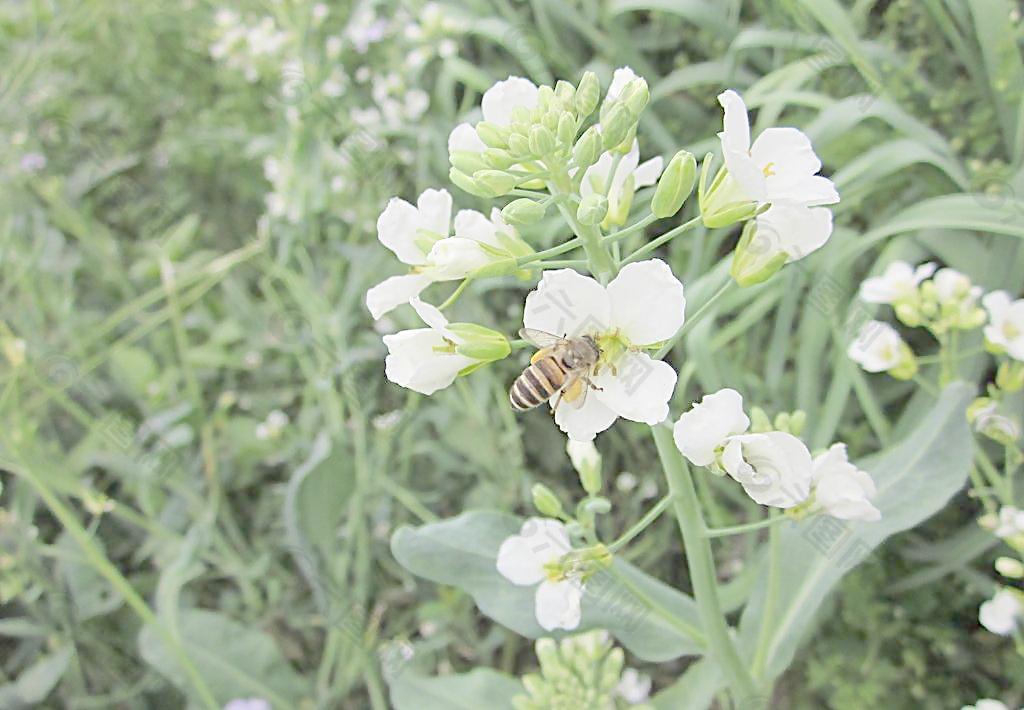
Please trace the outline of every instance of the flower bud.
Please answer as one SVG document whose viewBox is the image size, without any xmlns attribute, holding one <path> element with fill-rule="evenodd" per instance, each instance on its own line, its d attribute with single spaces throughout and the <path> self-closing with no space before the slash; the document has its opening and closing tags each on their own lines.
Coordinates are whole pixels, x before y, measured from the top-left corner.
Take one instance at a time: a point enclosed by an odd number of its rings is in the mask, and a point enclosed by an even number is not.
<svg viewBox="0 0 1024 710">
<path fill-rule="evenodd" d="M 464 191 L 475 196 L 482 197 L 490 197 L 490 194 L 477 185 L 473 178 L 454 167 L 449 171 L 449 178 L 451 182 Z"/>
<path fill-rule="evenodd" d="M 807 415 L 805 411 L 801 410 L 796 410 L 790 414 L 789 429 L 790 433 L 797 437 L 801 436 L 807 420 Z"/>
<path fill-rule="evenodd" d="M 996 571 L 1003 576 L 1012 579 L 1019 579 L 1024 578 L 1024 565 L 1021 561 L 1005 556 L 1001 556 L 995 560 L 995 567 Z"/>
<path fill-rule="evenodd" d="M 597 162 L 601 152 L 601 137 L 599 128 L 596 126 L 591 126 L 582 135 L 575 145 L 573 152 L 573 160 L 576 166 L 582 171 Z"/>
<path fill-rule="evenodd" d="M 592 514 L 607 514 L 611 509 L 611 503 L 606 498 L 600 497 L 589 499 L 583 503 L 585 509 Z"/>
<path fill-rule="evenodd" d="M 526 198 L 521 198 L 511 202 L 502 209 L 501 213 L 503 218 L 508 222 L 517 226 L 534 224 L 543 218 L 545 214 L 545 207 L 542 203 Z"/>
<path fill-rule="evenodd" d="M 541 124 L 549 130 L 553 135 L 557 130 L 559 121 L 562 115 L 561 111 L 557 109 L 550 111 L 542 117 Z"/>
<path fill-rule="evenodd" d="M 509 173 L 498 170 L 481 170 L 473 173 L 473 180 L 481 190 L 485 192 L 487 197 L 497 197 L 506 194 L 516 186 L 517 182 L 517 178 Z"/>
<path fill-rule="evenodd" d="M 564 511 L 561 502 L 550 488 L 542 483 L 537 483 L 532 487 L 531 492 L 534 506 L 541 514 L 553 518 L 557 518 L 562 516 Z"/>
<path fill-rule="evenodd" d="M 564 80 L 560 80 L 556 83 L 555 90 L 555 95 L 562 104 L 562 108 L 568 108 L 573 106 L 576 90 L 572 84 Z"/>
<path fill-rule="evenodd" d="M 638 77 L 628 83 L 619 96 L 618 100 L 624 103 L 634 117 L 638 117 L 645 108 L 649 101 L 650 96 L 648 84 L 642 77 Z"/>
<path fill-rule="evenodd" d="M 477 123 L 475 129 L 478 136 L 484 144 L 489 147 L 502 149 L 507 147 L 507 140 L 509 136 L 509 129 L 495 124 L 484 121 Z"/>
<path fill-rule="evenodd" d="M 504 170 L 509 168 L 517 162 L 513 156 L 505 149 L 487 148 L 481 154 L 482 160 L 485 164 L 484 170 L 488 167 L 499 170 Z"/>
<path fill-rule="evenodd" d="M 488 167 L 484 161 L 481 153 L 472 151 L 454 151 L 449 156 L 451 165 L 464 173 L 469 174 Z"/>
<path fill-rule="evenodd" d="M 523 106 L 515 106 L 511 112 L 511 122 L 514 124 L 520 124 L 528 126 L 533 122 L 533 117 L 530 110 Z"/>
<path fill-rule="evenodd" d="M 1016 392 L 1024 388 L 1024 362 L 1016 361 L 1006 361 L 999 366 L 996 376 L 996 386 L 1005 392 L 1010 393 Z"/>
<path fill-rule="evenodd" d="M 606 197 L 596 193 L 592 193 L 581 200 L 577 213 L 577 218 L 581 224 L 589 226 L 600 224 L 604 219 L 608 212 L 608 201 Z"/>
<path fill-rule="evenodd" d="M 915 356 L 909 345 L 905 342 L 900 342 L 900 363 L 895 367 L 887 371 L 889 375 L 896 379 L 903 380 L 910 380 L 917 374 L 918 366 Z"/>
<path fill-rule="evenodd" d="M 531 128 L 529 139 L 530 152 L 534 155 L 541 157 L 549 156 L 553 153 L 556 146 L 556 142 L 555 137 L 549 129 L 544 125 L 536 125 Z"/>
<path fill-rule="evenodd" d="M 900 302 L 895 307 L 895 312 L 898 319 L 903 323 L 909 327 L 919 327 L 923 322 L 921 311 L 916 304 L 908 302 Z"/>
<path fill-rule="evenodd" d="M 529 140 L 526 136 L 518 134 L 513 134 L 509 136 L 508 145 L 510 153 L 518 157 L 531 157 L 532 153 Z"/>
<path fill-rule="evenodd" d="M 680 209 L 692 190 L 696 179 L 696 162 L 694 156 L 686 150 L 678 152 L 671 160 L 660 178 L 654 195 L 651 202 L 651 211 L 657 218 L 662 219 L 674 216 Z"/>
<path fill-rule="evenodd" d="M 502 334 L 486 327 L 471 323 L 452 323 L 448 325 L 448 330 L 460 340 L 455 348 L 455 352 L 466 357 L 481 361 L 477 365 L 471 366 L 474 370 L 479 365 L 506 358 L 511 352 L 511 348 L 506 337 Z"/>
<path fill-rule="evenodd" d="M 576 111 L 580 117 L 585 117 L 591 114 L 596 109 L 600 96 L 600 83 L 595 73 L 591 71 L 586 71 L 581 79 L 575 93 L 574 102 Z"/>
<path fill-rule="evenodd" d="M 764 282 L 781 269 L 788 260 L 788 254 L 774 246 L 756 239 L 757 225 L 755 221 L 750 221 L 745 226 L 739 243 L 734 253 L 730 273 L 739 286 L 749 286 Z"/>
<path fill-rule="evenodd" d="M 762 408 L 758 406 L 753 406 L 750 411 L 751 426 L 750 431 L 757 433 L 764 433 L 772 430 L 772 423 L 770 419 Z"/>
<path fill-rule="evenodd" d="M 543 111 L 547 111 L 551 106 L 555 99 L 555 92 L 553 88 L 547 85 L 543 85 L 538 88 L 536 103 L 537 108 Z"/>
<path fill-rule="evenodd" d="M 567 443 L 566 449 L 574 468 L 577 472 L 584 490 L 589 494 L 594 495 L 600 492 L 602 486 L 601 473 L 602 457 L 592 442 L 579 442 L 570 439 Z"/>
<path fill-rule="evenodd" d="M 557 138 L 561 146 L 570 146 L 575 138 L 576 130 L 576 120 L 570 112 L 563 112 L 560 116 L 557 128 Z"/>
<path fill-rule="evenodd" d="M 635 123 L 635 119 L 626 106 L 620 102 L 615 102 L 609 109 L 605 118 L 600 122 L 601 129 L 602 145 L 604 150 L 610 150 L 616 147 L 625 140 L 630 129 Z"/>
</svg>

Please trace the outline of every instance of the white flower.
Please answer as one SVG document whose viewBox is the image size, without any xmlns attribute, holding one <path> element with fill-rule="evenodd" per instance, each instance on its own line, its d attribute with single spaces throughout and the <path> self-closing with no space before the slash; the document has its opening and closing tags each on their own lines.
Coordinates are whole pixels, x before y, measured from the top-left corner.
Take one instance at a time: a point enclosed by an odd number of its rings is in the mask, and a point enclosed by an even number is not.
<svg viewBox="0 0 1024 710">
<path fill-rule="evenodd" d="M 790 508 L 806 500 L 810 493 L 813 471 L 812 459 L 806 447 L 799 439 L 786 432 L 768 432 L 733 436 L 727 440 L 722 456 L 722 464 L 728 474 L 741 483 L 746 493 L 757 503 L 780 508 Z"/>
<path fill-rule="evenodd" d="M 1000 508 L 998 515 L 998 522 L 994 534 L 1001 538 L 1008 538 L 1024 534 L 1024 512 L 1014 506 L 1005 505 Z"/>
<path fill-rule="evenodd" d="M 933 280 L 937 297 L 940 303 L 944 304 L 959 301 L 965 298 L 980 296 L 981 291 L 980 287 L 973 286 L 968 276 L 952 268 L 944 268 L 935 273 Z"/>
<path fill-rule="evenodd" d="M 235 699 L 231 700 L 224 706 L 223 710 L 271 710 L 271 706 L 269 702 L 260 698 L 249 698 L 247 699 Z"/>
<path fill-rule="evenodd" d="M 1024 299 L 1011 300 L 1010 295 L 1005 291 L 995 291 L 986 295 L 982 301 L 984 306 L 988 312 L 989 323 L 984 330 L 986 339 L 991 343 L 1005 350 L 1012 358 L 1024 361 Z"/>
<path fill-rule="evenodd" d="M 668 417 L 668 405 L 678 376 L 670 365 L 652 358 L 640 350 L 669 339 L 679 330 L 685 319 L 684 287 L 674 276 L 667 264 L 657 259 L 628 264 L 606 287 L 594 280 L 569 269 L 546 271 L 538 287 L 527 297 L 524 315 L 524 326 L 559 336 L 592 336 L 602 351 L 601 360 L 589 377 L 593 387 L 580 407 L 573 402 L 563 402 L 555 409 L 555 421 L 574 440 L 589 441 L 620 417 L 653 425 Z"/>
<path fill-rule="evenodd" d="M 635 189 L 656 184 L 663 169 L 663 160 L 661 156 L 657 156 L 641 164 L 639 160 L 639 152 L 638 141 L 634 140 L 632 147 L 626 155 L 622 156 L 613 176 L 610 172 L 614 164 L 614 158 L 611 152 L 604 152 L 597 162 L 585 171 L 579 192 L 583 198 L 595 193 L 604 194 L 608 200 L 608 215 L 605 220 L 605 226 L 624 224 L 628 217 Z"/>
<path fill-rule="evenodd" d="M 384 336 L 383 341 L 389 352 L 385 361 L 385 372 L 388 379 L 398 385 L 429 395 L 450 385 L 462 370 L 479 362 L 475 359 L 456 353 L 456 347 L 461 341 L 448 327 L 448 321 L 437 308 L 414 297 L 410 303 L 421 318 L 429 327 L 404 331 Z"/>
<path fill-rule="evenodd" d="M 973 705 L 966 705 L 961 708 L 961 710 L 1009 710 L 1007 706 L 1001 701 L 993 699 L 980 699 Z"/>
<path fill-rule="evenodd" d="M 869 303 L 893 304 L 910 299 L 914 297 L 921 282 L 931 277 L 937 267 L 933 262 L 924 263 L 915 268 L 905 261 L 895 261 L 889 264 L 881 276 L 866 279 L 860 286 L 859 295 L 862 300 Z"/>
<path fill-rule="evenodd" d="M 507 254 L 508 240 L 518 241 L 515 231 L 503 221 L 497 209 L 492 210 L 491 220 L 475 210 L 462 210 L 455 217 L 455 236 L 449 236 L 452 202 L 450 194 L 445 190 L 428 189 L 421 194 L 415 206 L 399 198 L 392 198 L 377 221 L 378 239 L 404 263 L 412 267 L 411 273 L 391 277 L 367 291 L 366 304 L 375 320 L 415 297 L 434 281 L 457 280 Z"/>
<path fill-rule="evenodd" d="M 850 345 L 847 352 L 849 357 L 859 364 L 864 370 L 874 373 L 887 371 L 898 367 L 904 362 L 906 345 L 896 330 L 890 325 L 884 322 L 873 320 L 864 324 L 855 339 Z"/>
<path fill-rule="evenodd" d="M 1020 597 L 1010 589 L 1005 588 L 997 591 L 991 599 L 983 603 L 979 609 L 979 622 L 992 633 L 1004 636 L 1011 635 L 1019 622 L 1024 610 Z"/>
<path fill-rule="evenodd" d="M 727 388 L 703 397 L 700 403 L 695 403 L 690 410 L 681 415 L 674 426 L 674 438 L 677 448 L 693 464 L 699 466 L 708 466 L 715 461 L 716 449 L 724 445 L 728 437 L 746 432 L 750 424 L 750 420 L 744 412 L 742 396 L 735 390 Z"/>
<path fill-rule="evenodd" d="M 761 236 L 756 260 L 760 265 L 770 262 L 775 255 L 784 252 L 788 261 L 800 259 L 824 245 L 832 232 L 832 212 L 820 206 L 839 202 L 839 196 L 834 185 L 829 179 L 817 174 L 822 166 L 808 137 L 798 129 L 790 127 L 775 127 L 767 129 L 751 144 L 748 114 L 742 98 L 734 90 L 728 90 L 719 95 L 718 99 L 724 110 L 723 130 L 719 135 L 728 174 L 717 198 L 713 199 L 719 209 L 735 203 L 752 202 L 761 205 L 770 203 L 771 207 L 756 218 L 757 231 Z"/>
<path fill-rule="evenodd" d="M 640 78 L 629 66 L 624 66 L 617 69 L 613 72 L 613 77 L 606 94 L 607 100 L 613 100 L 617 98 L 628 84 L 635 79 Z"/>
<path fill-rule="evenodd" d="M 630 704 L 638 704 L 645 703 L 649 698 L 652 682 L 650 676 L 641 673 L 635 668 L 628 667 L 623 670 L 621 678 L 615 689 L 617 694 Z"/>
<path fill-rule="evenodd" d="M 572 549 L 566 527 L 556 520 L 545 518 L 530 518 L 523 523 L 519 534 L 510 537 L 503 541 L 498 551 L 496 564 L 499 573 L 515 585 L 522 586 L 538 585 L 535 596 L 535 613 L 538 623 L 547 631 L 558 629 L 573 630 L 579 625 L 581 616 L 582 585 L 576 580 L 569 578 L 560 578 L 550 573 L 550 568 Z"/>
<path fill-rule="evenodd" d="M 881 517 L 879 510 L 870 502 L 877 492 L 871 476 L 849 462 L 845 443 L 838 443 L 833 445 L 824 453 L 815 458 L 813 462 L 813 479 L 816 501 L 828 514 L 836 518 L 848 520 L 878 521 Z"/>
</svg>

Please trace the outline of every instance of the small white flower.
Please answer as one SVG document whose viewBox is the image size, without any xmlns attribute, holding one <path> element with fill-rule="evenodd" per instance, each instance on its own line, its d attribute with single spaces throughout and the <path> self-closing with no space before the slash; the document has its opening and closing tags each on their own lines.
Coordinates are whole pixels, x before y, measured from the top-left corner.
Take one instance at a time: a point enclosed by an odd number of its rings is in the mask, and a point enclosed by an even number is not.
<svg viewBox="0 0 1024 710">
<path fill-rule="evenodd" d="M 695 403 L 690 410 L 681 415 L 674 426 L 674 438 L 677 448 L 693 464 L 699 466 L 707 466 L 713 463 L 716 457 L 716 449 L 724 445 L 728 437 L 746 432 L 750 424 L 750 420 L 744 412 L 742 396 L 735 390 L 727 388 L 703 397 L 700 403 Z"/>
<path fill-rule="evenodd" d="M 832 232 L 832 212 L 821 206 L 839 202 L 839 195 L 830 179 L 817 174 L 822 166 L 808 137 L 798 129 L 790 127 L 767 128 L 751 143 L 749 119 L 743 99 L 734 90 L 726 90 L 717 97 L 724 110 L 723 130 L 719 135 L 728 174 L 713 200 L 719 209 L 731 204 L 753 202 L 759 205 L 770 204 L 770 208 L 756 218 L 757 236 L 747 257 L 744 272 L 753 273 L 770 262 L 780 253 L 786 253 L 788 262 L 803 258 L 826 243 Z"/>
<path fill-rule="evenodd" d="M 663 160 L 661 156 L 657 156 L 641 164 L 639 160 L 639 142 L 635 140 L 629 152 L 621 158 L 614 174 L 610 175 L 614 162 L 614 157 L 611 152 L 604 152 L 595 164 L 586 169 L 580 187 L 580 194 L 584 198 L 592 194 L 604 194 L 608 201 L 608 215 L 605 220 L 605 226 L 619 225 L 624 224 L 628 217 L 635 189 L 656 184 L 663 170 Z"/>
<path fill-rule="evenodd" d="M 1007 706 L 1001 701 L 993 699 L 980 699 L 973 705 L 964 705 L 960 710 L 1009 710 Z"/>
<path fill-rule="evenodd" d="M 869 303 L 892 304 L 914 298 L 919 284 L 933 275 L 937 266 L 930 261 L 913 268 L 909 263 L 902 261 L 894 261 L 888 265 L 881 276 L 866 279 L 860 286 L 859 295 L 862 300 Z"/>
<path fill-rule="evenodd" d="M 881 512 L 870 502 L 877 492 L 871 476 L 849 462 L 845 443 L 837 443 L 813 460 L 813 479 L 816 501 L 828 514 L 836 518 L 848 520 L 878 521 L 881 517 Z"/>
<path fill-rule="evenodd" d="M 621 678 L 615 689 L 617 694 L 630 704 L 639 704 L 644 703 L 649 699 L 652 683 L 651 677 L 640 672 L 634 668 L 628 667 L 623 670 Z"/>
<path fill-rule="evenodd" d="M 952 268 L 944 268 L 935 273 L 933 280 L 937 297 L 942 304 L 958 301 L 972 296 L 980 296 L 981 291 L 980 287 L 973 286 L 968 276 Z"/>
<path fill-rule="evenodd" d="M 581 407 L 567 401 L 556 408 L 555 419 L 560 428 L 574 440 L 589 441 L 620 417 L 653 425 L 668 417 L 668 405 L 678 376 L 669 364 L 652 358 L 641 350 L 669 339 L 679 330 L 685 319 L 684 287 L 674 276 L 667 264 L 657 259 L 628 264 L 606 287 L 570 269 L 546 271 L 538 287 L 527 297 L 524 316 L 525 327 L 561 336 L 592 336 L 602 351 L 601 361 L 589 378 L 594 386 Z"/>
<path fill-rule="evenodd" d="M 537 106 L 538 87 L 530 80 L 510 75 L 507 79 L 497 82 L 484 93 L 481 103 L 481 109 L 484 121 L 503 127 L 510 126 L 512 111 L 519 106 L 531 110 Z M 487 147 L 478 136 L 473 126 L 468 123 L 461 123 L 456 126 L 449 135 L 448 145 L 450 154 L 458 151 L 481 152 Z"/>
<path fill-rule="evenodd" d="M 538 585 L 535 596 L 535 612 L 538 623 L 547 631 L 558 629 L 573 630 L 579 625 L 581 616 L 582 585 L 576 580 L 565 578 L 558 578 L 550 573 L 550 567 L 572 550 L 568 533 L 564 525 L 556 520 L 545 518 L 530 518 L 524 522 L 519 533 L 504 540 L 498 551 L 496 565 L 500 574 L 517 586 L 529 586 Z"/>
<path fill-rule="evenodd" d="M 630 472 L 622 472 L 616 477 L 615 482 L 616 487 L 619 491 L 628 492 L 636 488 L 638 481 L 636 475 Z"/>
<path fill-rule="evenodd" d="M 432 282 L 463 279 L 471 272 L 501 257 L 507 250 L 502 240 L 518 240 L 514 229 L 505 223 L 495 208 L 490 220 L 475 210 L 462 210 L 455 217 L 455 237 L 449 236 L 452 204 L 451 195 L 445 190 L 428 189 L 421 194 L 415 206 L 399 198 L 392 198 L 377 222 L 378 239 L 395 254 L 400 261 L 412 267 L 411 273 L 390 277 L 367 291 L 366 304 L 373 317 L 377 319 L 418 295 Z"/>
<path fill-rule="evenodd" d="M 906 345 L 897 331 L 890 325 L 884 322 L 873 320 L 864 324 L 855 339 L 848 348 L 848 356 L 856 362 L 865 370 L 873 373 L 884 372 L 898 367 L 905 361 Z"/>
<path fill-rule="evenodd" d="M 982 302 L 988 312 L 989 323 L 984 330 L 986 339 L 991 343 L 1005 350 L 1014 359 L 1024 361 L 1024 299 L 1011 300 L 1011 296 L 1005 291 L 995 291 L 986 295 Z"/>
<path fill-rule="evenodd" d="M 448 321 L 437 308 L 414 297 L 410 303 L 429 328 L 407 330 L 384 336 L 383 341 L 389 352 L 385 360 L 385 374 L 390 381 L 423 394 L 429 395 L 452 384 L 460 372 L 479 361 L 457 353 L 455 348 L 461 341 L 448 327 Z"/>
<path fill-rule="evenodd" d="M 813 464 L 809 451 L 799 439 L 786 432 L 768 432 L 733 436 L 727 440 L 722 456 L 722 465 L 728 474 L 740 483 L 748 495 L 759 504 L 782 508 L 790 508 L 804 501 L 809 496 L 813 473 Z"/>
<path fill-rule="evenodd" d="M 981 605 L 979 609 L 979 622 L 992 633 L 1004 636 L 1010 636 L 1018 624 L 1024 611 L 1024 607 L 1018 594 L 1007 588 L 1003 588 L 996 592 L 992 598 Z"/>
<path fill-rule="evenodd" d="M 1001 538 L 1008 538 L 1024 534 L 1024 512 L 1014 506 L 1005 505 L 1000 508 L 998 515 L 998 522 L 994 534 Z"/>
<path fill-rule="evenodd" d="M 576 441 L 569 438 L 566 448 L 574 469 L 578 472 L 591 469 L 600 468 L 602 459 L 601 455 L 592 441 Z"/>
</svg>

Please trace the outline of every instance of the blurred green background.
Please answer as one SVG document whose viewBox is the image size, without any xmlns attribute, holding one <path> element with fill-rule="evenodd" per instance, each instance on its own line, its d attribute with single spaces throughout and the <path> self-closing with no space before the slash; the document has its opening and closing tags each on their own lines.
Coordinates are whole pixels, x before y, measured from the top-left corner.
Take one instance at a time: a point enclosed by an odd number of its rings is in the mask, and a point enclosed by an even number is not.
<svg viewBox="0 0 1024 710">
<path fill-rule="evenodd" d="M 726 87 L 740 89 L 762 125 L 798 125 L 809 133 L 841 193 L 836 232 L 827 248 L 763 286 L 735 293 L 688 338 L 675 408 L 727 384 L 771 412 L 803 408 L 814 447 L 842 438 L 858 456 L 897 440 L 923 406 L 907 384 L 870 379 L 845 359 L 845 319 L 862 276 L 895 258 L 941 260 L 989 288 L 1020 289 L 1024 265 L 1024 141 L 1021 7 L 1007 0 L 725 0 L 557 0 L 172 2 L 8 0 L 0 5 L 0 410 L 0 707 L 177 708 L 197 702 L 193 685 L 159 630 L 175 635 L 217 701 L 261 696 L 277 707 L 388 707 L 381 660 L 397 653 L 430 674 L 487 665 L 520 674 L 536 666 L 529 643 L 481 616 L 467 595 L 417 580 L 393 561 L 387 542 L 395 528 L 480 507 L 527 513 L 531 483 L 572 488 L 564 439 L 543 413 L 515 417 L 504 394 L 522 360 L 491 366 L 428 400 L 385 381 L 381 333 L 416 323 L 405 308 L 374 325 L 363 305 L 364 290 L 395 271 L 392 258 L 376 241 L 375 220 L 389 197 L 447 185 L 447 135 L 456 122 L 474 118 L 482 91 L 511 73 L 543 82 L 629 65 L 650 82 L 653 98 L 642 123 L 642 156 L 713 150 L 721 119 L 715 96 Z M 821 631 L 779 685 L 773 708 L 956 707 L 980 697 L 1024 693 L 1024 663 L 1011 647 L 976 624 L 998 542 L 975 526 L 978 505 L 965 494 L 925 526 L 895 538 L 846 580 L 824 615 Z M 600 438 L 619 527 L 636 519 L 663 485 L 644 427 L 622 422 Z M 458 305 L 458 317 L 516 332 L 528 283 L 509 278 L 476 286 Z M 687 284 L 716 268 L 738 235 L 720 230 L 676 241 L 660 253 Z M 627 555 L 669 584 L 686 585 L 673 523 L 662 519 Z M 703 492 L 719 525 L 742 519 L 754 504 L 712 480 Z M 758 581 L 743 575 L 744 542 L 722 546 L 720 574 L 744 590 Z M 643 668 L 661 689 L 681 674 L 686 659 Z M 524 234 L 539 249 L 565 238 L 552 220 Z M 814 291 L 824 278 L 836 296 L 826 310 Z M 460 207 L 486 204 L 449 186 Z M 983 383 L 982 361 L 962 373 Z"/>
</svg>

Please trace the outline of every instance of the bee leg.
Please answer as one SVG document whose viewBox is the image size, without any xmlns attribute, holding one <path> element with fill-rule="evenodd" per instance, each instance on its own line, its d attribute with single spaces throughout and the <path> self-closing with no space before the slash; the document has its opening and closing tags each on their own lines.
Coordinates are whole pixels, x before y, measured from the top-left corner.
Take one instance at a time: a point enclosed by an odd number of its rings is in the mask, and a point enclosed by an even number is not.
<svg viewBox="0 0 1024 710">
<path fill-rule="evenodd" d="M 564 389 L 558 393 L 558 396 L 551 410 L 551 415 L 554 416 L 556 412 L 558 407 L 562 402 L 565 391 Z"/>
</svg>

